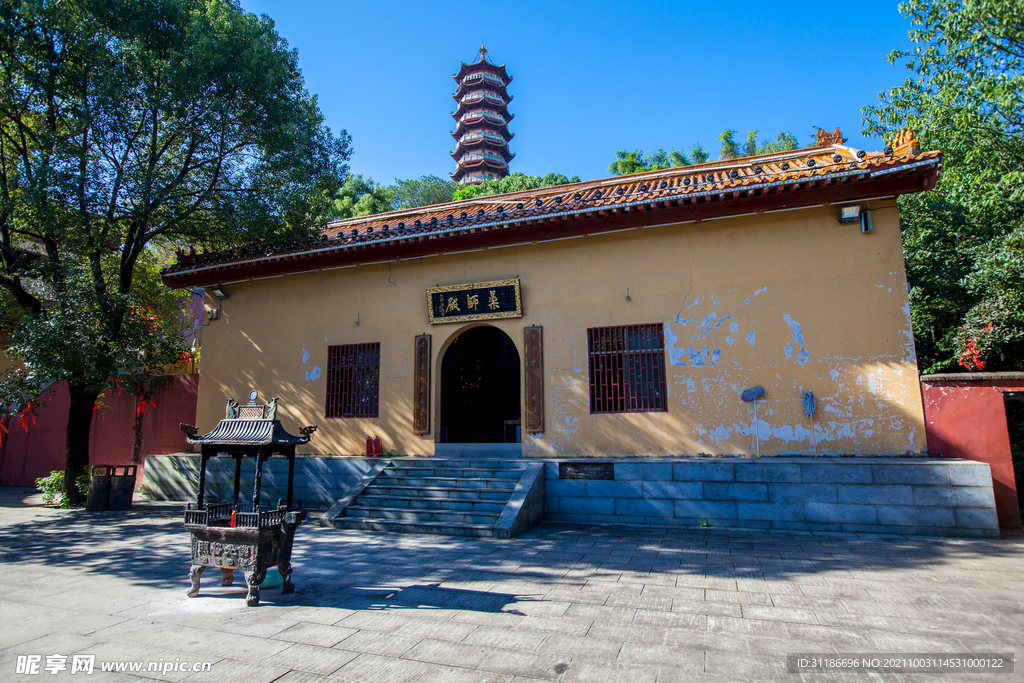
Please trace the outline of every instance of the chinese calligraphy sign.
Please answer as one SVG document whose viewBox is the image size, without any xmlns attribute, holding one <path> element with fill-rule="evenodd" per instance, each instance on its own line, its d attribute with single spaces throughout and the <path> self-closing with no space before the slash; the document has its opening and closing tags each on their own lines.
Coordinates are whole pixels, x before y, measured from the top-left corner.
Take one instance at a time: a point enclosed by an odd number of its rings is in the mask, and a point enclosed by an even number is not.
<svg viewBox="0 0 1024 683">
<path fill-rule="evenodd" d="M 519 278 L 509 280 L 434 287 L 427 289 L 427 297 L 429 320 L 431 324 L 503 318 L 522 317 L 522 308 Z"/>
</svg>

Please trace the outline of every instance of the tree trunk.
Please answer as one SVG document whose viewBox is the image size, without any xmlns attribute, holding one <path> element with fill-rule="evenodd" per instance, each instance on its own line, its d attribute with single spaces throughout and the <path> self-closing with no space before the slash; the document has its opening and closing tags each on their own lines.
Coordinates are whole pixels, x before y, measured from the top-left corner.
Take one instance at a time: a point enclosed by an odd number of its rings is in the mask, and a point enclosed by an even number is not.
<svg viewBox="0 0 1024 683">
<path fill-rule="evenodd" d="M 69 384 L 70 402 L 66 435 L 66 454 L 64 484 L 66 498 L 72 506 L 80 504 L 84 498 L 75 485 L 75 481 L 89 464 L 89 443 L 93 410 L 100 391 L 77 387 Z"/>
<path fill-rule="evenodd" d="M 143 434 L 144 408 L 145 403 L 137 398 L 136 414 L 133 432 L 132 464 L 137 466 L 140 465 Z"/>
</svg>

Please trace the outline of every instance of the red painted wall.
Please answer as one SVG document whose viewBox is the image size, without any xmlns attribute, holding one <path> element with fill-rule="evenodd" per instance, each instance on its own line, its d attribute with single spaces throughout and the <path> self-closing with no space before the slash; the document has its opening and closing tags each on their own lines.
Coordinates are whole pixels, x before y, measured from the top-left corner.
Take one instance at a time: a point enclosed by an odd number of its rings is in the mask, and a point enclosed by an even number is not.
<svg viewBox="0 0 1024 683">
<path fill-rule="evenodd" d="M 34 486 L 35 479 L 64 468 L 66 424 L 69 406 L 69 395 L 65 383 L 52 385 L 40 398 L 47 405 L 39 409 L 35 423 L 27 418 L 27 432 L 14 418 L 7 426 L 10 434 L 0 434 L 3 438 L 0 453 L 2 483 L 7 485 Z M 137 487 L 142 483 L 142 467 L 146 455 L 160 455 L 192 450 L 177 425 L 182 422 L 194 424 L 196 415 L 198 374 L 162 377 L 154 392 L 152 404 L 147 404 L 143 425 L 143 440 L 136 478 Z M 119 395 L 117 389 L 108 389 L 101 398 L 102 406 L 94 412 L 90 438 L 90 464 L 132 465 L 132 451 L 136 406 L 136 398 L 125 393 Z"/>
<path fill-rule="evenodd" d="M 1024 390 L 1024 379 L 958 380 L 937 380 L 922 376 L 922 388 L 929 455 L 933 457 L 955 457 L 989 463 L 991 470 L 995 499 L 1000 526 L 1004 528 L 1018 528 L 1022 526 L 1012 459 L 1003 393 Z"/>
</svg>

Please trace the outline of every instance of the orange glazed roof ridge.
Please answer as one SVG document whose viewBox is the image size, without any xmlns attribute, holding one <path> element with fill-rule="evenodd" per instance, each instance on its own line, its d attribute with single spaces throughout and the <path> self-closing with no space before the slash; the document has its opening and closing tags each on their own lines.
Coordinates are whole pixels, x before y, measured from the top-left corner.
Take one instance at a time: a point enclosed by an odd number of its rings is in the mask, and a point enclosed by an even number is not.
<svg viewBox="0 0 1024 683">
<path fill-rule="evenodd" d="M 164 281 L 171 286 L 190 286 L 249 278 L 267 273 L 297 272 L 331 266 L 336 263 L 363 263 L 414 258 L 474 246 L 488 246 L 559 239 L 563 236 L 606 232 L 622 228 L 698 221 L 752 213 L 930 190 L 941 171 L 941 151 L 920 152 L 918 141 L 908 132 L 895 137 L 883 152 L 866 153 L 836 142 L 829 145 L 606 178 L 329 222 L 319 238 L 293 244 L 252 247 L 197 255 L 178 252 L 178 263 L 163 272 Z"/>
</svg>

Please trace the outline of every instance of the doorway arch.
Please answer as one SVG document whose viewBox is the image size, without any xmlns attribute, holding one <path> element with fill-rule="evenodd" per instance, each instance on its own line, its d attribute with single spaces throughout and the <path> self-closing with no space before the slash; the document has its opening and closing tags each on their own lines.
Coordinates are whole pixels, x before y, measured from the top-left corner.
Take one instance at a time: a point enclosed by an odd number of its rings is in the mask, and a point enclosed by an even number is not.
<svg viewBox="0 0 1024 683">
<path fill-rule="evenodd" d="M 448 346 L 444 353 L 440 368 L 440 428 L 438 438 L 439 443 L 518 443 L 521 439 L 520 423 L 521 417 L 521 365 L 519 353 L 513 341 L 504 331 L 489 325 L 479 325 L 461 332 Z"/>
</svg>

